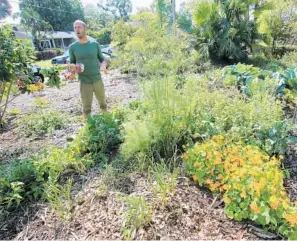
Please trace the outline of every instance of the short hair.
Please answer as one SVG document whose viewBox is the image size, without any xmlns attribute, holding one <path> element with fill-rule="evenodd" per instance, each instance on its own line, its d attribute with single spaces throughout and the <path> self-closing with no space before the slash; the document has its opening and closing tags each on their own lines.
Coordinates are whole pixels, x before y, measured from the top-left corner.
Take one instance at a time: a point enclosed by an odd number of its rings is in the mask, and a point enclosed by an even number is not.
<svg viewBox="0 0 297 241">
<path fill-rule="evenodd" d="M 85 29 L 87 28 L 87 27 L 86 23 L 80 20 L 76 20 L 73 25 L 74 27 L 76 23 L 78 23 L 82 24 Z"/>
</svg>

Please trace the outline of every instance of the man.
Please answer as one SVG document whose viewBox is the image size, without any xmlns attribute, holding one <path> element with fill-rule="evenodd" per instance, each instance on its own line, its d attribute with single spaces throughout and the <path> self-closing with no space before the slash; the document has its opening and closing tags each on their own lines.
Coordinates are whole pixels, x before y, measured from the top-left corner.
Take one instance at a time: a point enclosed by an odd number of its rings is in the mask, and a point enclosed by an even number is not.
<svg viewBox="0 0 297 241">
<path fill-rule="evenodd" d="M 78 74 L 80 82 L 80 91 L 83 108 L 83 116 L 85 120 L 91 112 L 91 110 L 93 99 L 93 93 L 94 93 L 99 103 L 100 107 L 103 112 L 107 112 L 107 105 L 106 103 L 104 85 L 101 76 L 99 68 L 99 61 L 106 69 L 106 62 L 102 54 L 99 44 L 95 41 L 91 41 L 87 39 L 87 33 L 86 24 L 80 20 L 74 21 L 74 30 L 78 38 L 78 41 L 74 43 L 69 47 L 70 65 L 70 70 L 75 69 Z M 82 68 L 78 66 L 84 66 Z"/>
</svg>

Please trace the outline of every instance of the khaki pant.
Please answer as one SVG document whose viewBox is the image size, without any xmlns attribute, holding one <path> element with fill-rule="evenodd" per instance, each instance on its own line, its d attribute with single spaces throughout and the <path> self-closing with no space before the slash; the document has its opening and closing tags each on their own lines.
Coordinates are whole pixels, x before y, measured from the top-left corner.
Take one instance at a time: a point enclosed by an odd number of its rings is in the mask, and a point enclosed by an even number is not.
<svg viewBox="0 0 297 241">
<path fill-rule="evenodd" d="M 93 99 L 93 94 L 94 92 L 97 100 L 98 100 L 100 107 L 103 112 L 107 112 L 107 105 L 106 103 L 104 85 L 102 79 L 92 84 L 80 83 L 80 89 L 81 97 L 83 108 L 83 114 L 84 118 L 88 118 L 87 117 L 91 112 L 92 105 Z"/>
</svg>

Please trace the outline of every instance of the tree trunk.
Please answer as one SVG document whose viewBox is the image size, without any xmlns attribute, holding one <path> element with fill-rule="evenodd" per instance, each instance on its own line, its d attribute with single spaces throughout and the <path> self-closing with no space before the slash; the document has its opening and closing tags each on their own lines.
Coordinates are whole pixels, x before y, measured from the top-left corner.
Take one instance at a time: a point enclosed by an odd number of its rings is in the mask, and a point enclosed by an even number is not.
<svg viewBox="0 0 297 241">
<path fill-rule="evenodd" d="M 171 0 L 172 5 L 172 9 L 173 23 L 174 34 L 176 34 L 176 0 Z"/>
<path fill-rule="evenodd" d="M 172 6 L 172 11 L 173 21 L 173 25 L 177 24 L 176 23 L 176 0 L 171 0 Z"/>
<path fill-rule="evenodd" d="M 2 120 L 4 116 L 5 112 L 7 108 L 9 97 L 13 81 L 10 81 L 8 89 L 6 101 L 4 107 L 4 108 L 2 111 L 0 108 L 0 127 L 2 124 Z M 4 89 L 5 91 L 5 88 Z"/>
</svg>

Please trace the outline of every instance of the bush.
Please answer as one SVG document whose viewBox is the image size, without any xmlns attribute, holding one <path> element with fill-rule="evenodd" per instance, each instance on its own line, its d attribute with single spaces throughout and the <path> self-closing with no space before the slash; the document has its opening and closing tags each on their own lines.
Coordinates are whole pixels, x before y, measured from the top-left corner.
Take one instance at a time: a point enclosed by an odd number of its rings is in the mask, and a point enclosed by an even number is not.
<svg viewBox="0 0 297 241">
<path fill-rule="evenodd" d="M 67 115 L 58 111 L 54 110 L 40 110 L 40 112 L 36 113 L 30 113 L 27 115 L 21 118 L 17 121 L 18 127 L 19 130 L 21 134 L 28 137 L 31 136 L 35 137 L 38 136 L 46 134 L 51 133 L 55 130 L 60 129 L 66 126 L 68 120 L 67 119 Z"/>
<path fill-rule="evenodd" d="M 129 38 L 122 38 L 121 33 L 113 32 L 113 35 L 117 35 L 114 45 L 118 44 L 120 50 L 117 58 L 113 61 L 113 65 L 120 68 L 122 72 L 131 72 L 136 73 L 141 77 L 148 79 L 158 76 L 176 76 L 177 80 L 190 71 L 194 72 L 197 68 L 196 64 L 199 64 L 199 54 L 194 50 L 190 50 L 189 35 L 181 33 L 177 36 L 165 33 L 164 29 L 160 29 L 156 15 L 144 12 L 134 16 L 135 26 L 135 30 L 131 33 Z"/>
<path fill-rule="evenodd" d="M 0 179 L 0 205 L 6 205 L 9 207 L 13 207 L 28 199 L 37 199 L 42 197 L 47 200 L 48 193 L 44 193 L 45 188 L 50 185 L 53 186 L 58 185 L 60 177 L 63 175 L 73 173 L 83 173 L 93 162 L 86 157 L 77 157 L 71 148 L 63 149 L 54 147 L 45 152 L 39 154 L 36 158 L 32 158 L 19 161 L 14 161 L 10 163 L 8 167 L 4 166 L 0 167 L 1 178 Z"/>
<path fill-rule="evenodd" d="M 291 51 L 293 52 L 286 53 L 282 58 L 280 61 L 289 68 L 296 67 L 297 67 L 297 51 Z"/>
<path fill-rule="evenodd" d="M 96 159 L 104 158 L 104 156 L 109 151 L 117 147 L 117 145 L 121 142 L 121 138 L 119 128 L 119 120 L 115 119 L 113 113 L 103 113 L 105 114 L 100 114 L 89 117 L 84 127 L 80 131 L 77 139 L 71 144 L 71 148 L 78 154 L 90 153 L 96 161 Z"/>
<path fill-rule="evenodd" d="M 39 198 L 42 194 L 42 181 L 40 177 L 36 171 L 36 167 L 34 165 L 35 159 L 26 159 L 22 161 L 14 161 L 10 162 L 8 167 L 4 166 L 0 167 L 1 178 L 0 179 L 0 205 L 8 205 L 6 206 L 11 207 L 18 204 L 26 198 Z"/>
<path fill-rule="evenodd" d="M 38 61 L 41 60 L 48 60 L 53 58 L 57 56 L 58 55 L 59 55 L 56 50 L 46 50 L 42 51 L 39 51 L 35 52 L 35 56 Z"/>
<path fill-rule="evenodd" d="M 51 49 L 55 51 L 56 51 L 57 56 L 62 55 L 66 52 L 65 51 L 64 49 L 56 48 Z"/>
<path fill-rule="evenodd" d="M 251 219 L 257 223 L 268 227 L 291 239 L 297 239 L 297 206 L 291 203 L 287 195 L 283 185 L 284 172 L 280 169 L 282 156 L 278 158 L 274 157 L 271 158 L 260 150 L 255 146 L 247 146 L 239 142 L 234 143 L 223 136 L 215 136 L 210 140 L 203 143 L 197 143 L 194 147 L 189 149 L 183 156 L 186 172 L 192 176 L 194 181 L 198 182 L 202 185 L 209 187 L 211 191 L 216 193 L 221 192 L 224 196 L 226 214 L 238 221 L 246 219 Z"/>
</svg>

